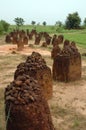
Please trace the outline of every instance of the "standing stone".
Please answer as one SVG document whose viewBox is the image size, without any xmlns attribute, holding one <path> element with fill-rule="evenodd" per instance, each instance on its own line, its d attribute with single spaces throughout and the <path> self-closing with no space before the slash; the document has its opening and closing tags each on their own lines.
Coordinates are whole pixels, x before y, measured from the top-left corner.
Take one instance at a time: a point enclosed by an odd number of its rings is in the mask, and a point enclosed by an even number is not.
<svg viewBox="0 0 86 130">
<path fill-rule="evenodd" d="M 39 53 L 35 52 L 33 52 L 31 56 L 28 56 L 26 62 L 22 63 L 21 63 L 17 66 L 17 70 L 15 71 L 14 78 L 15 79 L 20 75 L 25 74 L 30 75 L 28 76 L 35 78 L 33 79 L 37 80 L 41 87 L 43 91 L 43 93 L 46 99 L 48 99 L 52 98 L 53 89 L 52 84 L 52 80 L 51 69 L 47 66 L 45 61 Z"/>
<path fill-rule="evenodd" d="M 42 93 L 40 85 L 37 82 L 37 81 L 30 77 L 26 75 L 22 75 L 24 76 L 20 76 L 15 80 L 8 85 L 5 90 L 5 109 L 6 121 L 7 125 L 6 126 L 6 130 L 54 130 L 54 125 L 53 127 L 52 121 L 48 104 Z"/>
<path fill-rule="evenodd" d="M 64 43 L 64 46 L 62 51 L 55 56 L 57 57 L 54 57 L 53 66 L 53 70 L 52 68 L 53 72 L 53 79 L 55 80 L 68 82 L 69 81 L 79 80 L 81 77 L 81 57 L 80 53 L 79 53 L 77 48 L 76 47 L 74 42 L 73 41 L 70 45 L 70 43 L 67 39 Z"/>
</svg>

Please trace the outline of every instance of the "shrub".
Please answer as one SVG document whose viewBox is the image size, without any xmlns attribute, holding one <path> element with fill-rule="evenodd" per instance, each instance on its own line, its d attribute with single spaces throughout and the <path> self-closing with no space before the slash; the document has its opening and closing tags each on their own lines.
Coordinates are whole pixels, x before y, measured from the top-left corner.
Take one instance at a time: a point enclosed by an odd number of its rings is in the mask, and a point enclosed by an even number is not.
<svg viewBox="0 0 86 130">
<path fill-rule="evenodd" d="M 1 20 L 0 23 L 0 34 L 4 34 L 3 33 L 8 31 L 10 24 L 3 20 Z"/>
</svg>

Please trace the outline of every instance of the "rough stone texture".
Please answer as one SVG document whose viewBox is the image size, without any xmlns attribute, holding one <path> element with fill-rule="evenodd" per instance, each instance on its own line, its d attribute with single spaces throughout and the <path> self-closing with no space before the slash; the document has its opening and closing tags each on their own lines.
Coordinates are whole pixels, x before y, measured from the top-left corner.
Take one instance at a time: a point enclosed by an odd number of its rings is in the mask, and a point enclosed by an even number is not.
<svg viewBox="0 0 86 130">
<path fill-rule="evenodd" d="M 18 51 L 22 51 L 24 48 L 24 41 L 23 43 L 21 38 L 16 44 L 17 44 L 17 49 Z"/>
<path fill-rule="evenodd" d="M 33 39 L 33 35 L 34 37 L 37 33 L 35 29 L 33 29 L 29 32 L 28 36 L 30 41 L 31 40 Z"/>
<path fill-rule="evenodd" d="M 64 37 L 63 35 L 58 35 L 58 42 L 59 44 L 63 43 Z"/>
<path fill-rule="evenodd" d="M 58 55 L 56 54 L 60 53 L 61 50 L 59 46 L 57 45 L 55 45 L 52 50 L 51 53 L 51 58 L 55 59 L 54 58 Z"/>
<path fill-rule="evenodd" d="M 24 76 L 20 76 L 15 80 L 8 85 L 5 90 L 5 112 L 7 124 L 6 126 L 6 130 L 54 130 L 54 125 L 53 127 L 52 121 L 48 104 L 42 93 L 41 87 L 38 85 L 37 81 L 26 75 L 22 75 Z"/>
<path fill-rule="evenodd" d="M 56 57 L 54 57 L 53 67 L 52 72 L 53 70 L 53 78 L 54 80 L 65 81 L 65 82 L 77 80 L 81 78 L 81 57 L 80 53 L 79 53 L 77 48 L 76 47 L 74 42 L 70 43 L 67 39 L 64 43 L 64 45 L 63 50 L 59 53 L 58 53 Z"/>
<path fill-rule="evenodd" d="M 52 45 L 53 45 L 57 37 L 57 35 L 55 33 L 52 38 Z"/>
<path fill-rule="evenodd" d="M 45 39 L 45 40 L 48 46 L 49 44 L 50 46 L 51 40 L 51 38 L 53 38 L 48 35 Z"/>
<path fill-rule="evenodd" d="M 47 68 L 40 69 L 37 71 L 36 76 L 36 80 L 38 80 L 38 82 L 40 85 L 41 87 L 42 85 L 43 93 L 44 95 L 47 100 L 52 98 L 53 90 L 52 86 L 52 82 L 51 71 L 49 67 L 45 67 Z"/>
<path fill-rule="evenodd" d="M 45 42 L 43 42 L 41 46 L 43 47 L 47 47 L 47 43 Z"/>
<path fill-rule="evenodd" d="M 10 34 L 6 36 L 5 40 L 7 43 L 12 42 L 12 43 L 17 45 L 18 52 L 19 51 L 23 50 L 25 44 L 26 46 L 28 43 L 28 37 L 27 33 L 23 30 L 14 30 L 14 31 L 10 33 Z"/>
<path fill-rule="evenodd" d="M 6 43 L 11 43 L 11 39 L 10 35 L 6 35 L 5 40 Z"/>
<path fill-rule="evenodd" d="M 52 80 L 51 69 L 47 66 L 45 61 L 39 53 L 33 52 L 31 56 L 28 56 L 26 62 L 22 63 L 21 63 L 17 66 L 17 70 L 16 70 L 14 75 L 14 79 L 16 79 L 19 75 L 26 74 L 32 77 L 37 80 L 38 80 L 38 82 L 42 88 L 43 90 L 44 95 L 46 99 L 50 99 L 52 96 L 52 90 L 53 92 L 52 87 Z"/>
<path fill-rule="evenodd" d="M 53 43 L 53 47 L 57 46 L 58 44 L 59 46 L 59 42 L 57 37 L 56 39 L 54 39 Z"/>
<path fill-rule="evenodd" d="M 24 36 L 23 41 L 24 45 L 28 45 L 28 37 L 26 36 Z"/>
<path fill-rule="evenodd" d="M 35 39 L 35 43 L 33 44 L 38 45 L 39 45 L 41 40 L 41 38 L 40 34 L 36 34 Z"/>
</svg>

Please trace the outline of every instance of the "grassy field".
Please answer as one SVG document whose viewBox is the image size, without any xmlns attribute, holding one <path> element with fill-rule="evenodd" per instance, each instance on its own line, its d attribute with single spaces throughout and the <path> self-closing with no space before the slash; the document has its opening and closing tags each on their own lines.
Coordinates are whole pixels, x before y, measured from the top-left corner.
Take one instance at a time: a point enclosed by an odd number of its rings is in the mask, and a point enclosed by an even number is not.
<svg viewBox="0 0 86 130">
<path fill-rule="evenodd" d="M 65 33 L 64 35 L 65 39 L 69 39 L 71 41 L 75 41 L 77 44 L 78 45 L 86 49 L 86 33 L 84 32 L 77 32 L 73 33 Z"/>
</svg>

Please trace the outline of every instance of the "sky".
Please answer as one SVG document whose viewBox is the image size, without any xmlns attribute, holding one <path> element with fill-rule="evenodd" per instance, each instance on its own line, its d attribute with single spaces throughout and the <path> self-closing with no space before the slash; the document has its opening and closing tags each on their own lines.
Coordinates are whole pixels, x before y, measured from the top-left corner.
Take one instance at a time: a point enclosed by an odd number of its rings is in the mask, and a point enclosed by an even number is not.
<svg viewBox="0 0 86 130">
<path fill-rule="evenodd" d="M 69 13 L 79 12 L 78 13 L 82 21 L 83 23 L 83 21 L 86 17 L 86 0 L 0 0 L 0 20 L 5 20 L 9 23 L 11 24 L 15 24 L 14 19 L 17 17 L 23 18 L 25 22 L 25 24 L 31 24 L 32 21 L 35 21 L 37 25 L 37 23 L 38 23 L 42 24 L 45 20 L 48 25 L 55 25 L 56 21 L 62 21 L 60 22 L 65 23 L 65 21 Z"/>
</svg>

